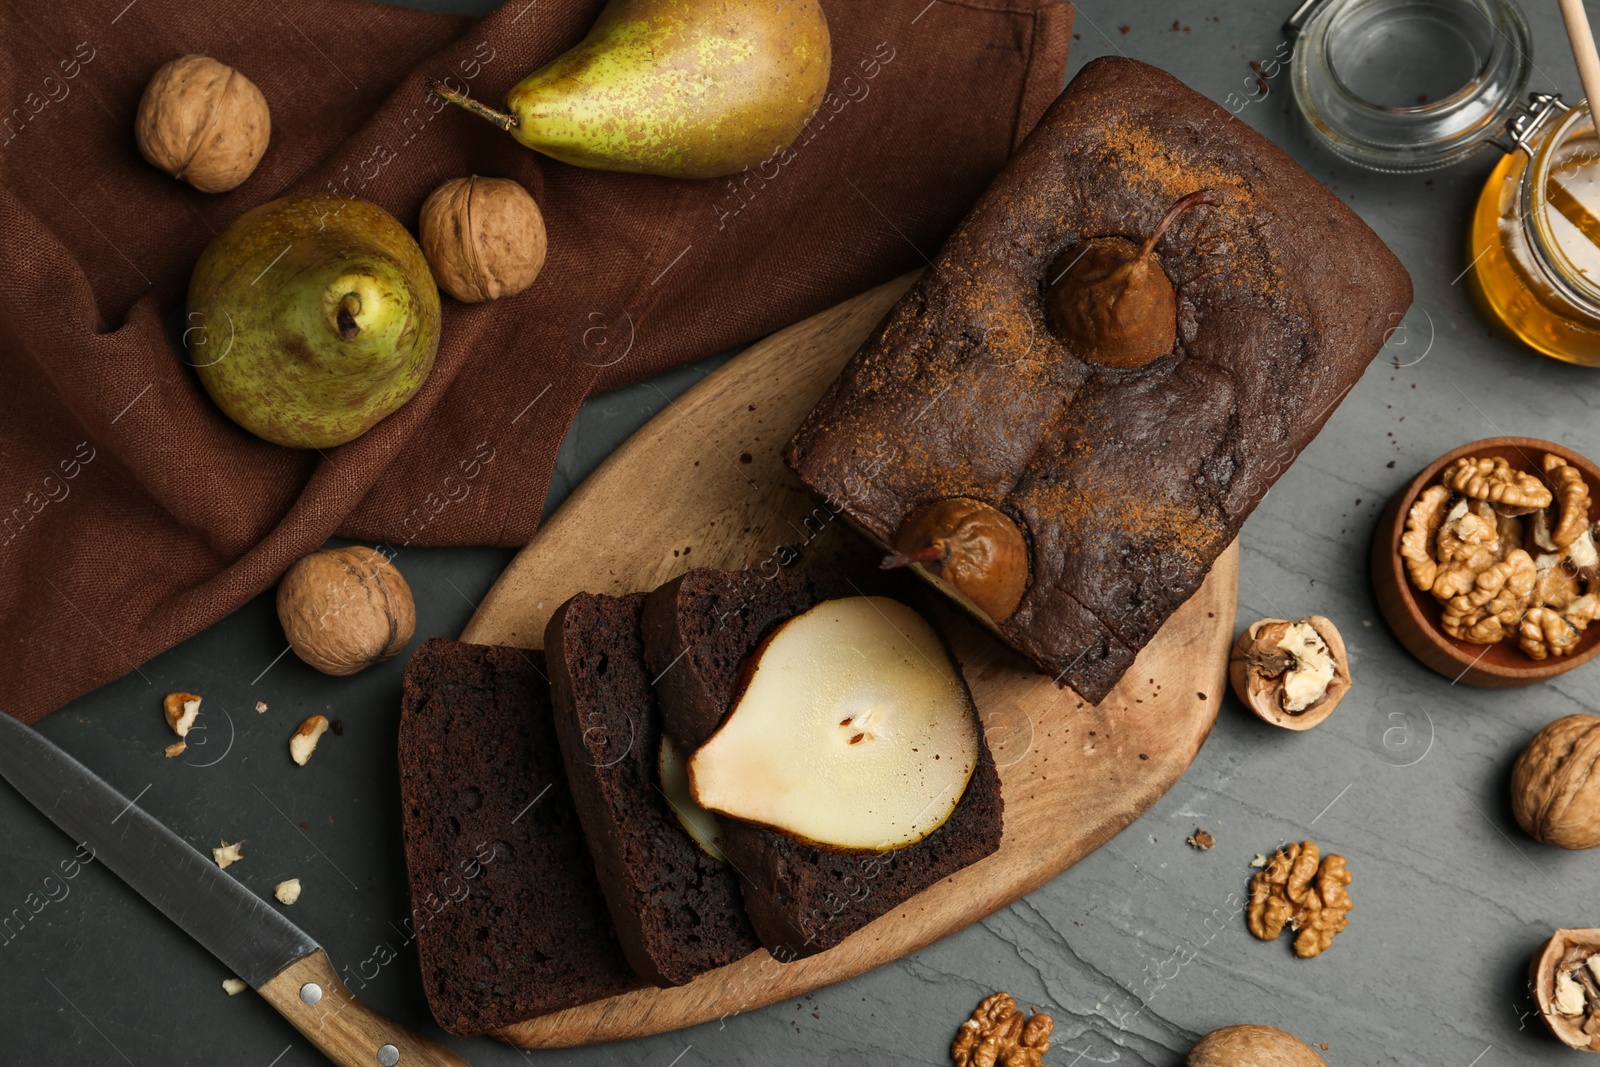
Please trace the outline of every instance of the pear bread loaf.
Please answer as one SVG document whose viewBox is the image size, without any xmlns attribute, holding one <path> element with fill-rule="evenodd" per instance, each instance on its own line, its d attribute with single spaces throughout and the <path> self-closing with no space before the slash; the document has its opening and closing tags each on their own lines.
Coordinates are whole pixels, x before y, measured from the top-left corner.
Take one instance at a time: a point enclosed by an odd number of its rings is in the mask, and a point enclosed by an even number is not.
<svg viewBox="0 0 1600 1067">
<path fill-rule="evenodd" d="M 642 986 L 615 937 L 561 763 L 541 653 L 432 638 L 421 645 L 407 663 L 403 685 L 399 750 L 404 846 L 423 987 L 434 1018 L 447 1032 L 465 1037 Z"/>
<path fill-rule="evenodd" d="M 825 950 L 920 891 L 997 851 L 1001 840 L 1003 808 L 998 771 L 980 729 L 978 761 L 961 801 L 944 824 L 918 843 L 887 851 L 829 849 L 753 824 L 724 818 L 721 847 L 740 877 L 744 904 L 760 941 L 775 958 L 785 962 Z M 853 583 L 789 570 L 767 574 L 697 569 L 650 593 L 642 615 L 646 662 L 655 677 L 665 731 L 687 752 L 700 747 L 714 734 L 733 706 L 743 665 L 778 624 L 823 600 L 856 592 Z"/>
<path fill-rule="evenodd" d="M 850 522 L 892 551 L 907 519 L 942 500 L 975 501 L 1004 513 L 1020 530 L 1028 577 L 1020 601 L 986 622 L 1041 670 L 1096 704 L 1104 699 L 1165 620 L 1194 593 L 1243 522 L 1356 383 L 1411 303 L 1411 280 L 1397 259 L 1349 207 L 1249 126 L 1164 72 L 1127 58 L 1096 58 L 1076 76 L 914 285 L 843 370 L 784 450 L 788 466 Z M 1128 307 L 1101 298 L 1119 278 L 1074 266 L 1097 240 L 1099 250 L 1147 248 L 1154 272 L 1127 274 Z M 1074 269 L 1096 281 L 1047 311 L 1047 298 Z M 1163 321 L 1125 322 L 1115 318 L 1158 308 L 1169 279 Z M 1139 364 L 1109 340 L 1158 344 Z"/>
<path fill-rule="evenodd" d="M 683 827 L 660 781 L 661 723 L 651 679 L 645 665 L 640 616 L 646 593 L 621 597 L 579 593 L 561 606 L 547 624 L 545 639 L 557 733 L 572 794 L 619 941 L 630 964 L 639 975 L 662 987 L 686 983 L 704 971 L 735 961 L 760 948 L 741 902 L 737 876 L 726 863 L 708 853 Z"/>
</svg>

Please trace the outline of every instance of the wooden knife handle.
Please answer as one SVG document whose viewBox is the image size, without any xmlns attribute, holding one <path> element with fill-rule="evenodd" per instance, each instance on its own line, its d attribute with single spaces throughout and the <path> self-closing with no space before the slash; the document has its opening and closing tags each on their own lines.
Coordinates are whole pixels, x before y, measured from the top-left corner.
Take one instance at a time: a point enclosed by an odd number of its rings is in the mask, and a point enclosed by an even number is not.
<svg viewBox="0 0 1600 1067">
<path fill-rule="evenodd" d="M 287 967 L 257 991 L 331 1061 L 343 1067 L 471 1067 L 466 1062 L 444 1046 L 387 1019 L 361 1004 L 339 979 L 325 952 L 319 949 Z"/>
</svg>

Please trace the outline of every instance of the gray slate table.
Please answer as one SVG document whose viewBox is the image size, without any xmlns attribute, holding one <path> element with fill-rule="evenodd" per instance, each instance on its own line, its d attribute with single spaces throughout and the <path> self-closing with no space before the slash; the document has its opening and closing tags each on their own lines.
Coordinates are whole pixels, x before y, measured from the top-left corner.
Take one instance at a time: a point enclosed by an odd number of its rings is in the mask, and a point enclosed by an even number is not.
<svg viewBox="0 0 1600 1067">
<path fill-rule="evenodd" d="M 1559 715 L 1600 705 L 1600 667 L 1528 691 L 1495 693 L 1452 686 L 1411 660 L 1386 631 L 1369 591 L 1365 558 L 1372 527 L 1387 497 L 1431 459 L 1463 441 L 1502 433 L 1547 437 L 1600 458 L 1594 420 L 1600 374 L 1540 359 L 1489 333 L 1459 282 L 1465 224 L 1491 155 L 1425 178 L 1358 173 L 1315 149 L 1278 89 L 1241 113 L 1361 212 L 1412 270 L 1418 298 L 1404 330 L 1244 527 L 1240 619 L 1327 614 L 1349 642 L 1356 687 L 1335 715 L 1307 736 L 1260 724 L 1230 697 L 1200 758 L 1166 798 L 1106 847 L 1025 900 L 911 957 L 800 1000 L 652 1039 L 572 1051 L 521 1053 L 487 1039 L 450 1042 L 476 1065 L 944 1064 L 953 1030 L 984 994 L 1003 988 L 1056 1016 L 1055 1065 L 1177 1065 L 1198 1035 L 1235 1021 L 1279 1025 L 1321 1045 L 1330 1063 L 1471 1067 L 1575 1062 L 1532 1018 L 1522 979 L 1528 956 L 1553 925 L 1600 925 L 1600 854 L 1563 854 L 1526 839 L 1513 824 L 1506 795 L 1510 764 L 1534 730 Z M 263 896 L 282 878 L 299 876 L 305 893 L 289 913 L 343 963 L 370 977 L 363 995 L 383 1013 L 431 1026 L 401 922 L 409 912 L 398 836 L 395 723 L 402 658 L 347 680 L 325 678 L 287 655 L 268 593 L 202 634 L 50 716 L 41 729 L 201 848 L 244 837 L 248 859 L 231 870 Z M 325 1061 L 254 995 L 224 996 L 222 967 L 106 871 L 89 865 L 0 952 L 0 1064 L 311 1066 Z M 1251 87 L 1250 60 L 1271 58 L 1288 5 L 1210 0 L 1173 7 L 1148 0 L 1087 0 L 1080 9 L 1071 69 L 1100 54 L 1121 53 L 1161 65 L 1220 102 Z M 1354 875 L 1352 925 L 1326 956 L 1307 963 L 1247 935 L 1240 911 L 1251 855 L 1306 836 L 1346 855 Z M 416 593 L 421 638 L 457 634 L 512 553 L 485 549 L 406 549 L 398 560 Z M 589 402 L 563 447 L 551 506 L 656 409 L 719 363 L 710 361 Z M 70 842 L 8 789 L 0 788 L 0 913 L 10 912 L 73 850 Z M 209 729 L 182 769 L 163 760 L 159 696 L 177 688 L 205 694 Z M 1553 3 L 1529 12 L 1537 40 L 1535 85 L 1582 95 Z M 312 711 L 341 721 L 344 736 L 326 738 L 306 771 L 284 757 L 285 737 Z M 1216 835 L 1216 849 L 1197 853 L 1183 842 L 1199 826 Z"/>
</svg>

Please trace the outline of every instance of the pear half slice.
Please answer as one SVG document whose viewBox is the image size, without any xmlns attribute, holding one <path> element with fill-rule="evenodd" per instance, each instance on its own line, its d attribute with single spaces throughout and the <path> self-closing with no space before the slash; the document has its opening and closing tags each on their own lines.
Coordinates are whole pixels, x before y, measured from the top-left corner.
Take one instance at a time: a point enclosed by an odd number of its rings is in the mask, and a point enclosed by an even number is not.
<svg viewBox="0 0 1600 1067">
<path fill-rule="evenodd" d="M 690 793 L 703 808 L 831 848 L 885 851 L 917 843 L 945 823 L 958 804 L 978 761 L 978 725 L 969 692 L 945 646 L 928 622 L 907 606 L 884 597 L 853 597 L 824 601 L 781 624 L 745 663 L 743 687 L 721 728 L 689 758 Z"/>
<path fill-rule="evenodd" d="M 668 736 L 663 733 L 660 738 L 658 762 L 658 772 L 663 795 L 671 807 L 678 822 L 706 854 L 719 862 L 727 861 L 717 841 L 721 831 L 716 816 L 696 803 L 690 793 L 686 762 Z"/>
</svg>

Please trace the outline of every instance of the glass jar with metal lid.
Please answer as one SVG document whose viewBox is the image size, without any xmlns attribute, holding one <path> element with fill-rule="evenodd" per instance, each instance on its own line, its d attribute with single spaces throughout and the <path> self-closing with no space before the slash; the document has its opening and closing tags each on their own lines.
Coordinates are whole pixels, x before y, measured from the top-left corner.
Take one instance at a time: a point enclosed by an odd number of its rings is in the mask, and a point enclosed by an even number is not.
<svg viewBox="0 0 1600 1067">
<path fill-rule="evenodd" d="M 1313 133 L 1337 156 L 1369 169 L 1394 173 L 1420 172 L 1453 164 L 1492 144 L 1505 153 L 1484 185 L 1468 230 L 1470 288 L 1481 310 L 1496 326 L 1539 352 L 1570 362 L 1600 366 L 1600 146 L 1586 104 L 1570 110 L 1555 93 L 1535 93 L 1523 100 L 1532 67 L 1532 42 L 1527 24 L 1513 0 L 1306 0 L 1284 26 L 1295 45 L 1289 72 L 1296 102 Z"/>
</svg>

